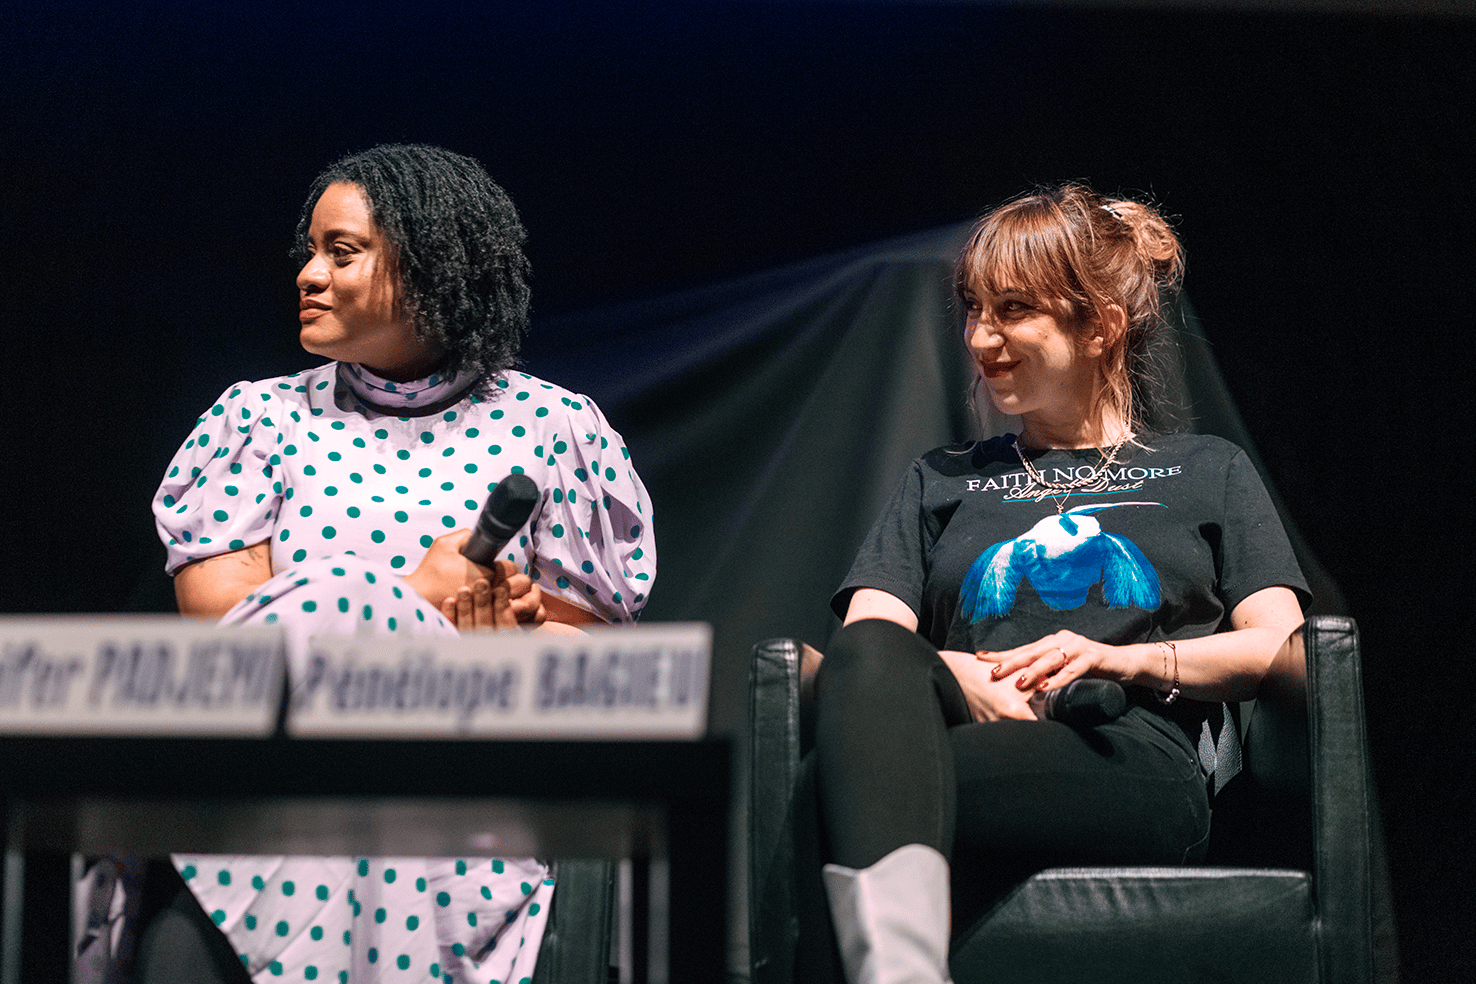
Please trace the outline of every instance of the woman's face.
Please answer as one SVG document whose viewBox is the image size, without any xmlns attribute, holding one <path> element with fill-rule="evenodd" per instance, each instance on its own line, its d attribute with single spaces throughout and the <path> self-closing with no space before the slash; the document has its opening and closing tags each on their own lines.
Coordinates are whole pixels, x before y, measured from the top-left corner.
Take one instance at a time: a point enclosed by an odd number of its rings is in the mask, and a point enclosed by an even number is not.
<svg viewBox="0 0 1476 984">
<path fill-rule="evenodd" d="M 374 219 L 361 187 L 343 182 L 330 184 L 314 206 L 309 229 L 309 258 L 297 276 L 301 322 L 300 341 L 306 351 L 339 361 L 361 363 L 383 378 L 404 381 L 425 377 L 437 366 L 443 353 L 435 345 L 417 338 L 407 322 L 396 295 L 395 248 Z"/>
<path fill-rule="evenodd" d="M 1102 346 L 1100 335 L 1081 341 L 1064 303 L 1035 298 L 1021 291 L 1007 290 L 994 295 L 977 286 L 963 292 L 967 313 L 964 337 L 995 406 L 1004 414 L 1019 415 L 1057 425 L 1085 422 L 1097 382 Z"/>
</svg>

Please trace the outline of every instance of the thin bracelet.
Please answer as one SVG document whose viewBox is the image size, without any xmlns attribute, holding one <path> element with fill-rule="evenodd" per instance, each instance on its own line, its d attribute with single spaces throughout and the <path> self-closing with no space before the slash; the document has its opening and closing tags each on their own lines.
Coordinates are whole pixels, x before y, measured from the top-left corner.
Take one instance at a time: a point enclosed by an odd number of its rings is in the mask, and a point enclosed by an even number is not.
<svg viewBox="0 0 1476 984">
<path fill-rule="evenodd" d="M 1164 675 L 1168 677 L 1168 653 L 1172 653 L 1173 659 L 1172 687 L 1166 696 L 1160 692 L 1155 692 L 1160 702 L 1166 705 L 1174 703 L 1180 695 L 1179 678 L 1179 671 L 1175 644 L 1171 641 L 1155 642 L 1155 645 L 1165 646 L 1169 649 L 1164 658 Z"/>
</svg>

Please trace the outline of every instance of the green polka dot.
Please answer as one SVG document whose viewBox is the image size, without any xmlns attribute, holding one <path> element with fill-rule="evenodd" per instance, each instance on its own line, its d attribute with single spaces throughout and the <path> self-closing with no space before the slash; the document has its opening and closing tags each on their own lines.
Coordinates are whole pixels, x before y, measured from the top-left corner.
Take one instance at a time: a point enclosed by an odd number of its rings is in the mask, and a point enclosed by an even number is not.
<svg viewBox="0 0 1476 984">
<path fill-rule="evenodd" d="M 229 542 L 229 549 L 236 550 L 245 548 L 245 544 L 243 540 L 236 539 Z"/>
<path fill-rule="evenodd" d="M 408 969 L 410 965 L 410 959 L 408 955 L 403 954 L 398 957 L 396 962 L 399 969 L 404 970 Z"/>
<path fill-rule="evenodd" d="M 465 947 L 459 942 L 453 944 L 451 948 L 453 955 L 460 957 L 465 954 Z"/>
<path fill-rule="evenodd" d="M 290 929 L 289 924 L 285 921 L 278 921 L 275 927 L 275 931 L 278 936 L 285 937 L 289 934 Z"/>
<path fill-rule="evenodd" d="M 269 965 L 269 971 L 275 976 L 281 976 L 283 972 L 283 965 L 278 961 L 272 961 Z"/>
<path fill-rule="evenodd" d="M 427 534 L 425 534 L 420 537 L 419 543 L 422 547 L 429 548 L 434 542 L 433 538 Z"/>
<path fill-rule="evenodd" d="M 218 926 L 222 926 L 226 919 L 226 913 L 222 910 L 216 909 L 211 914 L 211 918 L 213 923 Z"/>
<path fill-rule="evenodd" d="M 321 926 L 313 926 L 310 931 L 310 937 L 315 941 L 323 940 L 324 932 Z"/>
<path fill-rule="evenodd" d="M 492 872 L 500 874 L 504 872 L 505 868 L 503 860 L 499 859 L 495 859 L 491 862 Z"/>
<path fill-rule="evenodd" d="M 391 567 L 395 569 L 399 569 L 405 566 L 406 562 L 406 558 L 402 556 L 395 556 L 390 560 Z"/>
<path fill-rule="evenodd" d="M 374 913 L 374 921 L 377 923 L 384 923 L 387 917 L 386 909 L 381 907 L 376 909 Z"/>
<path fill-rule="evenodd" d="M 306 558 L 307 554 L 305 549 L 300 548 L 294 552 L 292 558 L 294 562 L 300 563 Z"/>
<path fill-rule="evenodd" d="M 291 881 L 284 881 L 281 887 L 282 894 L 285 896 L 292 896 L 295 892 L 295 883 Z"/>
<path fill-rule="evenodd" d="M 391 884 L 396 880 L 397 874 L 395 869 L 391 868 L 386 868 L 383 875 L 384 880 L 387 884 Z"/>
<path fill-rule="evenodd" d="M 499 409 L 495 409 L 490 412 L 491 419 L 502 419 L 504 416 L 504 412 Z"/>
<path fill-rule="evenodd" d="M 410 457 L 410 451 L 402 449 L 396 452 L 396 457 L 400 460 L 408 460 Z"/>
<path fill-rule="evenodd" d="M 499 455 L 502 449 L 499 445 L 493 444 L 488 447 L 488 453 L 492 455 Z"/>
<path fill-rule="evenodd" d="M 430 468 L 423 468 L 418 471 L 418 476 L 422 478 L 426 478 L 430 477 L 432 473 Z"/>
<path fill-rule="evenodd" d="M 345 930 L 343 934 L 343 942 L 345 946 L 351 945 L 351 931 Z"/>
<path fill-rule="evenodd" d="M 541 907 L 539 903 L 535 902 L 530 904 L 529 909 L 529 916 L 536 916 L 541 911 Z"/>
<path fill-rule="evenodd" d="M 346 575 L 346 572 L 344 568 L 336 567 L 330 571 L 333 576 L 342 577 Z"/>
<path fill-rule="evenodd" d="M 374 543 L 383 543 L 385 539 L 385 533 L 381 530 L 372 530 L 370 535 L 371 539 Z"/>
<path fill-rule="evenodd" d="M 367 955 L 368 962 L 372 964 L 377 963 L 378 955 L 377 948 L 369 948 Z"/>
<path fill-rule="evenodd" d="M 455 527 L 456 523 L 455 518 L 449 515 L 442 516 L 442 522 L 445 527 L 449 529 Z"/>
<path fill-rule="evenodd" d="M 306 980 L 315 980 L 318 975 L 318 971 L 317 966 L 309 965 L 304 968 L 304 976 Z"/>
<path fill-rule="evenodd" d="M 477 924 L 477 915 L 474 911 L 467 914 L 467 922 L 469 926 L 475 927 Z"/>
<path fill-rule="evenodd" d="M 351 506 L 347 508 L 346 513 L 350 518 L 358 518 L 362 511 L 356 506 Z"/>
<path fill-rule="evenodd" d="M 332 526 L 324 526 L 321 532 L 324 539 L 332 539 L 336 537 L 336 529 Z"/>
<path fill-rule="evenodd" d="M 338 489 L 333 486 L 328 486 L 323 489 L 325 495 L 330 496 L 336 496 L 338 493 Z"/>
<path fill-rule="evenodd" d="M 255 930 L 257 924 L 257 920 L 256 916 L 252 914 L 247 914 L 244 921 L 247 930 Z"/>
<path fill-rule="evenodd" d="M 517 425 L 512 428 L 512 434 L 516 437 L 522 437 L 526 435 L 526 429 L 520 425 Z"/>
<path fill-rule="evenodd" d="M 404 523 L 408 521 L 408 514 L 404 511 L 396 511 L 394 514 L 394 518 L 397 522 Z"/>
<path fill-rule="evenodd" d="M 251 883 L 253 888 L 259 891 L 265 889 L 265 883 L 261 876 L 253 876 Z"/>
<path fill-rule="evenodd" d="M 363 606 L 362 613 L 362 619 L 366 622 L 372 621 L 373 610 L 371 605 L 367 604 Z"/>
<path fill-rule="evenodd" d="M 417 878 L 415 885 L 417 891 L 426 891 L 427 883 L 425 878 Z"/>
<path fill-rule="evenodd" d="M 187 881 L 192 880 L 197 874 L 197 868 L 193 865 L 187 865 L 181 869 L 181 877 Z"/>
<path fill-rule="evenodd" d="M 216 510 L 213 514 L 213 518 L 218 522 L 225 522 L 229 519 L 229 515 L 224 510 Z"/>
<path fill-rule="evenodd" d="M 220 870 L 217 875 L 218 883 L 223 886 L 228 886 L 231 882 L 231 873 L 227 870 Z"/>
<path fill-rule="evenodd" d="M 449 894 L 445 892 L 441 892 L 436 895 L 436 903 L 443 907 L 449 906 L 451 900 Z"/>
<path fill-rule="evenodd" d="M 561 538 L 564 533 L 564 527 L 560 524 L 555 524 L 552 528 L 551 532 L 555 538 Z"/>
<path fill-rule="evenodd" d="M 412 915 L 406 919 L 406 930 L 413 931 L 418 928 L 419 923 L 418 916 Z"/>
</svg>

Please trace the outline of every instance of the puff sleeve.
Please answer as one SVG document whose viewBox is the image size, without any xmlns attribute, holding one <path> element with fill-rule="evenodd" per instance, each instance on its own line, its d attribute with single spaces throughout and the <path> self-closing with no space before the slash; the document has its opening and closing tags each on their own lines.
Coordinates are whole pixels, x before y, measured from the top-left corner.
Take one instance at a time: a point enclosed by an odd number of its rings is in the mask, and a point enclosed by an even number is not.
<svg viewBox="0 0 1476 984">
<path fill-rule="evenodd" d="M 258 384 L 242 381 L 227 389 L 208 411 L 199 417 L 191 434 L 175 454 L 151 504 L 157 530 L 167 549 L 166 570 L 171 574 L 189 562 L 256 544 L 271 537 L 274 519 L 281 507 L 283 491 L 280 477 L 274 474 L 281 461 L 276 457 L 277 426 L 273 418 L 274 396 Z"/>
</svg>

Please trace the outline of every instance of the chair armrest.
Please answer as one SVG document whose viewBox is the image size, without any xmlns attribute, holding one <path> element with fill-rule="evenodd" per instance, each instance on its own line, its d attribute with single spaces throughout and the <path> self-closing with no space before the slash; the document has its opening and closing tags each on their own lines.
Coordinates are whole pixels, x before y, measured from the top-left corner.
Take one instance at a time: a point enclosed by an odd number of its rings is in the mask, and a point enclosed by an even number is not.
<svg viewBox="0 0 1476 984">
<path fill-rule="evenodd" d="M 604 859 L 564 859 L 552 864 L 556 884 L 551 910 L 533 977 L 534 984 L 602 984 L 609 980 L 614 883 L 614 862 Z"/>
<path fill-rule="evenodd" d="M 1308 713 L 1314 855 L 1323 980 L 1365 984 L 1373 979 L 1373 934 L 1372 895 L 1373 817 L 1358 634 L 1355 623 L 1347 617 L 1316 616 L 1306 621 L 1299 638 L 1306 651 Z"/>
<path fill-rule="evenodd" d="M 1322 980 L 1365 984 L 1372 979 L 1372 877 L 1374 825 L 1357 629 L 1351 618 L 1321 615 L 1309 618 L 1283 645 L 1263 680 L 1247 730 L 1245 763 L 1253 813 L 1249 833 L 1258 854 L 1277 863 L 1313 869 L 1315 881 Z"/>
<path fill-rule="evenodd" d="M 797 846 L 794 812 L 805 813 L 806 806 L 794 800 L 800 786 L 802 754 L 814 741 L 808 706 L 820 653 L 796 639 L 770 639 L 754 647 L 749 679 L 750 717 L 749 746 L 749 926 L 751 966 L 755 984 L 788 984 L 793 978 L 795 942 L 798 934 L 796 868 L 798 855 L 805 852 Z"/>
</svg>

